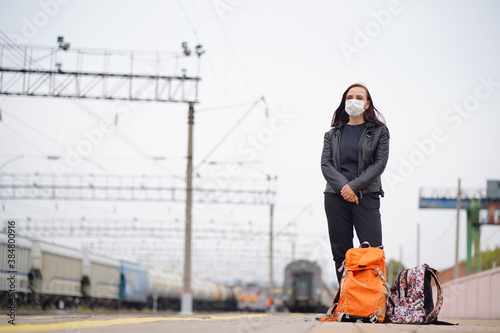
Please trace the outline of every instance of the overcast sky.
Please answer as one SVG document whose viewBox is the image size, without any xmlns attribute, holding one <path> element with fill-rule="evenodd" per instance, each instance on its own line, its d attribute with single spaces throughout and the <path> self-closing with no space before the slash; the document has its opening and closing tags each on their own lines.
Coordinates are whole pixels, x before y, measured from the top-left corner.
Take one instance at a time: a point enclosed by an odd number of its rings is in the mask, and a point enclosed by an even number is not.
<svg viewBox="0 0 500 333">
<path fill-rule="evenodd" d="M 218 164 L 203 163 L 196 169 L 195 186 L 210 186 L 210 178 L 223 176 L 229 166 L 240 165 L 238 172 L 230 177 L 230 187 L 237 188 L 241 178 L 261 179 L 256 188 L 266 188 L 266 175 L 276 177 L 275 229 L 297 233 L 298 237 L 277 236 L 275 279 L 281 282 L 284 265 L 290 260 L 294 241 L 296 256 L 319 261 L 325 269 L 324 279 L 331 282 L 334 277 L 323 205 L 324 180 L 319 166 L 324 133 L 329 130 L 331 118 L 347 85 L 362 81 L 369 88 L 375 105 L 384 116 L 391 135 L 389 161 L 382 181 L 386 196 L 380 201 L 386 258 L 400 260 L 407 266 L 417 265 L 416 237 L 417 223 L 421 223 L 421 261 L 441 270 L 454 265 L 455 210 L 423 210 L 418 207 L 419 189 L 455 187 L 460 177 L 464 188 L 486 188 L 487 179 L 500 179 L 499 135 L 500 75 L 500 26 L 498 1 L 275 1 L 251 0 L 107 1 L 12 1 L 0 0 L 0 30 L 19 44 L 56 46 L 60 34 L 71 44 L 70 48 L 148 51 L 181 54 L 181 43 L 186 41 L 191 49 L 200 43 L 206 51 L 199 60 L 199 102 L 196 106 L 194 164 L 198 166 L 214 147 L 218 147 L 207 159 Z M 100 118 L 115 120 L 117 106 L 111 102 L 1 96 L 0 151 L 1 173 L 55 173 L 54 162 L 46 159 L 47 154 L 66 157 L 87 137 L 83 134 L 99 127 Z M 70 173 L 185 177 L 187 137 L 187 105 L 167 103 L 125 103 L 129 111 L 93 149 L 87 160 L 70 167 Z M 217 230 L 201 236 L 195 247 L 194 272 L 220 281 L 266 279 L 268 272 L 266 257 L 269 207 L 220 205 L 198 208 L 192 227 Z M 28 216 L 34 219 L 118 219 L 164 220 L 181 229 L 184 221 L 183 204 L 32 202 L 3 201 L 3 216 L 21 221 Z M 177 75 L 186 67 L 188 76 L 198 75 L 196 55 L 170 62 L 166 69 Z M 163 258 L 167 266 L 182 270 L 182 232 L 169 241 L 177 248 Z M 500 246 L 500 226 L 482 226 L 481 249 Z M 460 258 L 465 258 L 465 212 L 461 213 Z M 217 145 L 246 112 L 250 113 L 221 144 Z M 59 51 L 61 66 L 70 66 L 63 51 Z M 130 71 L 118 61 L 113 63 L 117 71 Z M 163 156 L 167 159 L 154 162 L 144 156 Z M 56 239 L 60 242 L 75 243 L 75 239 Z M 219 230 L 233 230 L 222 237 Z M 250 231 L 261 233 L 248 237 Z M 149 243 L 166 243 L 158 239 Z"/>
</svg>

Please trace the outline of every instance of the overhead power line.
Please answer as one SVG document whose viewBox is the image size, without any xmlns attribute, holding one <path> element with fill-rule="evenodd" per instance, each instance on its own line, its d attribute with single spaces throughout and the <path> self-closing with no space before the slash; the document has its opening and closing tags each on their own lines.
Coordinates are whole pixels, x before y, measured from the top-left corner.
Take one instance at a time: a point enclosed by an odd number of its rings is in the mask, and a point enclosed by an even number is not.
<svg viewBox="0 0 500 333">
<path fill-rule="evenodd" d="M 264 97 L 262 96 L 252 104 L 252 105 L 238 120 L 228 131 L 207 154 L 201 161 L 194 169 L 195 170 L 196 170 L 205 163 L 208 159 L 222 144 L 229 136 L 241 123 L 250 113 L 258 104 L 260 102 L 264 100 Z"/>
</svg>

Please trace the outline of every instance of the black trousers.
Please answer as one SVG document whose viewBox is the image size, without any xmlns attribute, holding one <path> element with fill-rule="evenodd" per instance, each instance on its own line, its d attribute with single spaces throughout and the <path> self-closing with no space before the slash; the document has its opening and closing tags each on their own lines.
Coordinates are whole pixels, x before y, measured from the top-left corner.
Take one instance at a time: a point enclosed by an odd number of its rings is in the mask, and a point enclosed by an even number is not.
<svg viewBox="0 0 500 333">
<path fill-rule="evenodd" d="M 354 229 L 360 243 L 368 241 L 372 247 L 377 247 L 382 245 L 382 233 L 380 213 L 380 198 L 378 193 L 364 193 L 361 199 L 358 195 L 359 201 L 359 205 L 344 200 L 340 194 L 325 193 L 325 210 L 328 223 L 329 237 L 338 280 L 339 282 L 343 273 L 338 271 L 344 261 L 347 250 L 353 247 Z"/>
</svg>

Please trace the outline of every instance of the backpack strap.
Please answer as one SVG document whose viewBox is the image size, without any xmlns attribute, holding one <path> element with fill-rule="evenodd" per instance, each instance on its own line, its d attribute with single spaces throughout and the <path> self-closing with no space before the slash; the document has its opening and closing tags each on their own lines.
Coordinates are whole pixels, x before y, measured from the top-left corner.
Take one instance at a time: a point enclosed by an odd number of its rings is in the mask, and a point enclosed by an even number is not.
<svg viewBox="0 0 500 333">
<path fill-rule="evenodd" d="M 390 297 L 390 291 L 391 287 L 384 276 L 380 268 L 379 269 L 377 266 L 376 271 L 379 277 L 382 280 L 382 284 L 386 287 L 386 290 L 382 292 L 388 297 Z"/>
<path fill-rule="evenodd" d="M 337 322 L 342 322 L 363 323 L 377 323 L 377 317 L 376 315 L 372 315 L 368 317 L 358 316 L 353 315 L 346 313 L 340 313 Z"/>
<path fill-rule="evenodd" d="M 457 326 L 460 324 L 458 323 L 453 323 L 442 321 L 437 320 L 433 322 L 430 324 L 439 325 Z"/>
<path fill-rule="evenodd" d="M 332 304 L 328 310 L 326 314 L 326 316 L 333 317 L 334 313 L 340 299 L 340 295 L 342 288 L 342 281 L 346 274 L 345 267 L 345 260 L 344 260 L 341 267 L 337 270 L 341 273 L 343 269 L 343 272 L 341 280 L 339 283 L 339 285 L 335 296 L 332 302 Z"/>
<path fill-rule="evenodd" d="M 427 324 L 428 323 L 432 323 L 437 322 L 437 311 L 439 311 L 441 307 L 440 305 L 443 301 L 443 297 L 441 285 L 434 270 L 432 269 L 428 269 L 430 275 L 434 280 L 436 285 L 437 291 L 436 303 L 433 309 L 428 315 L 426 319 Z"/>
<path fill-rule="evenodd" d="M 337 290 L 337 292 L 332 302 L 332 304 L 328 310 L 326 314 L 326 316 L 334 317 L 333 316 L 333 315 L 338 304 L 340 297 L 340 284 Z"/>
</svg>

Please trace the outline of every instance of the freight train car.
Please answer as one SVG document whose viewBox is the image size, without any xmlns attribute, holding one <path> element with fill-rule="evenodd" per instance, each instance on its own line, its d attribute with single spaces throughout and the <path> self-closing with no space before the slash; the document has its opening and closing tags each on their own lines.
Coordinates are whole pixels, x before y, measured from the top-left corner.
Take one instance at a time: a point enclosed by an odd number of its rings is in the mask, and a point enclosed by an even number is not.
<svg viewBox="0 0 500 333">
<path fill-rule="evenodd" d="M 97 307 L 104 307 L 117 308 L 119 304 L 120 272 L 120 262 L 117 260 L 90 254 L 84 255 L 83 266 L 82 293 L 82 302 L 92 308 Z"/>
<path fill-rule="evenodd" d="M 83 260 L 83 256 L 80 251 L 39 241 L 33 242 L 32 257 L 32 268 L 30 274 L 30 286 L 34 294 L 37 303 L 44 308 L 53 304 L 62 309 L 66 306 L 72 307 L 78 303 L 81 296 L 81 289 Z"/>
<path fill-rule="evenodd" d="M 297 260 L 288 264 L 285 269 L 285 278 L 283 292 L 283 302 L 290 312 L 322 312 L 326 310 L 333 299 L 333 295 L 322 281 L 321 269 L 317 263 L 305 260 Z"/>
</svg>

